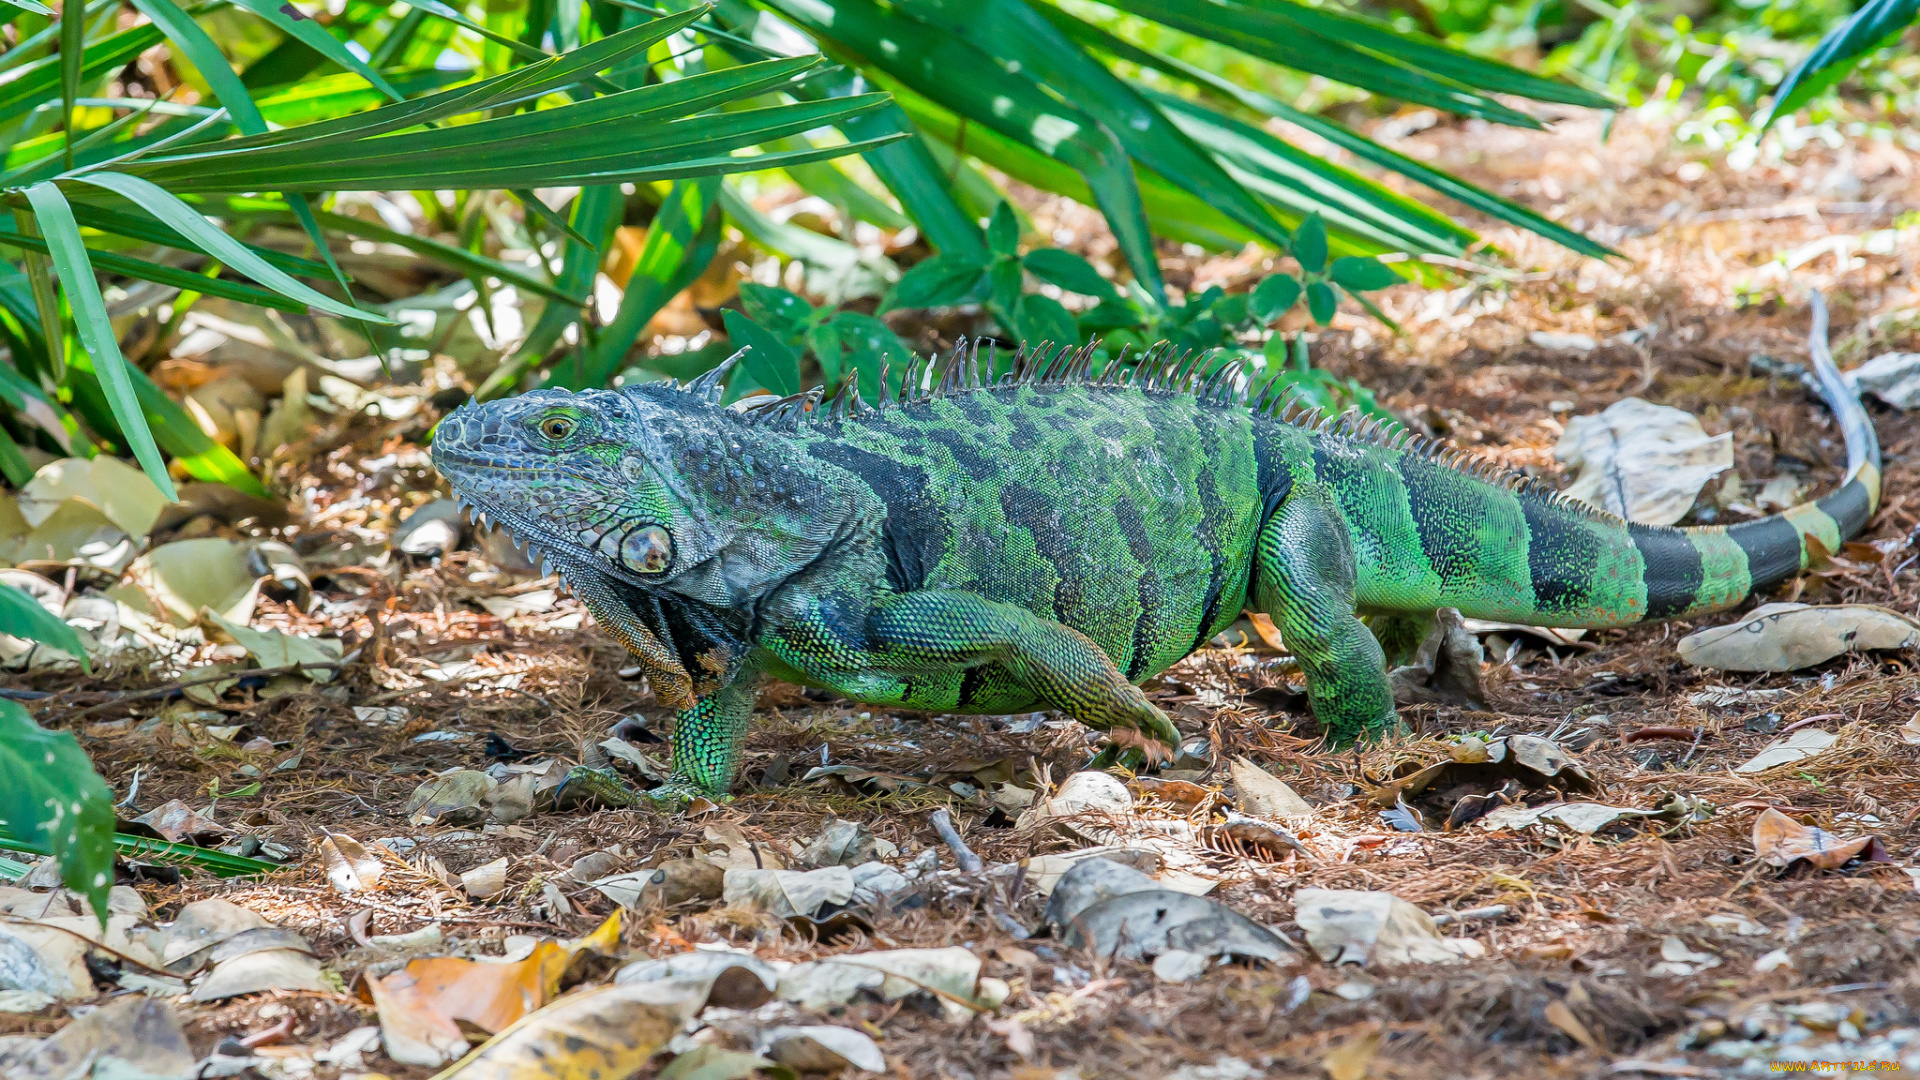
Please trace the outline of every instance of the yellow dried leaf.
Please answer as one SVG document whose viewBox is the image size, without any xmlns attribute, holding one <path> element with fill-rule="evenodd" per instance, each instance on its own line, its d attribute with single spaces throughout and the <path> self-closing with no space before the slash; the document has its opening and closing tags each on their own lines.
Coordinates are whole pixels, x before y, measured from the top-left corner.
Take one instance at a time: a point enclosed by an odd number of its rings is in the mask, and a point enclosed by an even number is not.
<svg viewBox="0 0 1920 1080">
<path fill-rule="evenodd" d="M 676 1033 L 684 1016 L 703 1003 L 698 999 L 663 997 L 659 984 L 641 983 L 603 987 L 571 994 L 525 1017 L 452 1066 L 435 1076 L 434 1080 L 598 1080 L 634 1075 Z"/>
<path fill-rule="evenodd" d="M 1382 1041 L 1382 1032 L 1377 1029 L 1352 1038 L 1329 1052 L 1323 1057 L 1321 1063 L 1331 1080 L 1362 1080 L 1367 1075 L 1370 1064 Z"/>
<path fill-rule="evenodd" d="M 1603 1052 L 1597 1040 L 1583 1023 L 1563 1001 L 1553 1001 L 1545 1007 L 1545 1017 L 1551 1024 L 1590 1051 L 1597 1053 Z"/>
</svg>

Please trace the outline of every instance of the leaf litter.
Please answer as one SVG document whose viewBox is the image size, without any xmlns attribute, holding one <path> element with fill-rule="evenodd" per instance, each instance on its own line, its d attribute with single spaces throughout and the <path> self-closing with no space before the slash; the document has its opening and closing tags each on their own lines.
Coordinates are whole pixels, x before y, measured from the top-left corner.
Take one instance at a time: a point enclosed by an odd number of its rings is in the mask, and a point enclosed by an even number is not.
<svg viewBox="0 0 1920 1080">
<path fill-rule="evenodd" d="M 464 522 L 425 510 L 441 495 L 423 452 L 435 394 L 462 384 L 450 361 L 434 360 L 418 384 L 282 399 L 269 417 L 275 489 L 299 493 L 282 517 L 200 496 L 153 516 L 118 490 L 113 468 L 48 472 L 38 507 L 0 499 L 0 555 L 82 633 L 99 677 L 41 649 L 0 649 L 43 722 L 74 730 L 134 817 L 177 832 L 179 852 L 122 857 L 123 899 L 104 930 L 43 871 L 0 896 L 0 973 L 29 989 L 0 989 L 0 1069 L 52 1048 L 107 1059 L 148 1032 L 182 1054 L 141 1063 L 149 1075 L 251 1068 L 265 1075 L 402 1074 L 368 988 L 405 973 L 463 972 L 528 1011 L 492 1034 L 456 1017 L 438 1045 L 468 1076 L 510 1075 L 534 1061 L 683 1078 L 864 1062 L 913 1077 L 1417 1075 L 1712 1074 L 1770 1060 L 1914 1060 L 1920 893 L 1914 886 L 1920 686 L 1898 625 L 1920 606 L 1909 550 L 1917 493 L 1904 461 L 1920 431 L 1903 413 L 1875 415 L 1889 458 L 1886 507 L 1867 534 L 1772 598 L 1824 624 L 1871 607 L 1901 644 L 1869 647 L 1845 625 L 1780 646 L 1793 668 L 1693 668 L 1675 643 L 1743 616 L 1614 632 L 1463 623 L 1485 645 L 1476 701 L 1444 693 L 1405 707 L 1414 737 L 1345 754 L 1322 748 L 1281 641 L 1253 619 L 1235 648 L 1203 651 L 1147 688 L 1188 736 L 1173 775 L 1088 774 L 1088 732 L 1057 717 L 921 717 L 772 690 L 759 714 L 738 799 L 684 819 L 553 801 L 569 768 L 587 764 L 645 787 L 663 766 L 665 718 L 576 601 Z M 1793 489 L 1832 490 L 1834 429 L 1778 365 L 1804 351 L 1803 284 L 1838 285 L 1876 312 L 1896 259 L 1804 268 L 1778 301 L 1736 307 L 1727 265 L 1761 267 L 1807 238 L 1805 216 L 1691 224 L 1696 199 L 1743 206 L 1839 165 L 1818 143 L 1741 178 L 1713 172 L 1668 214 L 1666 131 L 1624 115 L 1604 161 L 1588 162 L 1593 123 L 1540 134 L 1436 129 L 1410 138 L 1481 179 L 1529 192 L 1544 170 L 1617 178 L 1553 201 L 1603 229 L 1634 261 L 1596 268 L 1504 231 L 1495 242 L 1553 279 L 1381 297 L 1409 336 L 1398 342 L 1346 317 L 1314 342 L 1315 364 L 1358 379 L 1424 431 L 1549 474 L 1567 423 L 1631 396 L 1688 412 L 1709 443 L 1729 433 L 1732 463 L 1684 494 L 1686 521 L 1730 523 Z M 1069 875 L 1102 862 L 1153 883 L 1088 905 L 1075 938 L 1044 917 Z M 847 899 L 728 903 L 728 881 L 823 873 Z M 1845 363 L 1920 346 L 1897 319 L 1835 343 Z M 618 941 L 570 955 L 554 987 L 528 975 L 620 913 Z M 220 854 L 284 863 L 273 876 L 224 878 L 205 868 Z M 196 1002 L 197 991 L 253 967 L 272 988 Z M 1039 227 L 1088 229 L 1084 209 L 1055 201 L 1028 208 Z M 1173 259 L 1175 272 L 1232 286 L 1235 262 Z M 1866 184 L 1894 205 L 1915 200 L 1892 167 Z M 931 827 L 941 806 L 976 869 Z M 1627 739 L 1649 728 L 1689 733 L 1681 739 Z"/>
</svg>

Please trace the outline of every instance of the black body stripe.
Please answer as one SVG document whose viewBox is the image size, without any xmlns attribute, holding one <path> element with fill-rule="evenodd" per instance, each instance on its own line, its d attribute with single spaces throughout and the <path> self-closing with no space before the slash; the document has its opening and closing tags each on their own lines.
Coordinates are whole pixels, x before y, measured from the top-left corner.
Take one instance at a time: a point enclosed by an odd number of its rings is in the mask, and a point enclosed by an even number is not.
<svg viewBox="0 0 1920 1080">
<path fill-rule="evenodd" d="M 1816 506 L 1835 520 L 1843 537 L 1853 537 L 1863 528 L 1874 509 L 1873 504 L 1865 485 L 1854 479 L 1835 492 L 1816 501 Z"/>
<path fill-rule="evenodd" d="M 1571 512 L 1533 498 L 1520 498 L 1519 502 L 1528 534 L 1528 568 L 1537 610 L 1544 614 L 1578 611 L 1590 606 L 1604 551 L 1604 540 L 1576 520 Z"/>
<path fill-rule="evenodd" d="M 819 440 L 807 448 L 812 457 L 849 470 L 861 478 L 888 508 L 882 531 L 882 542 L 886 557 L 888 586 L 897 593 L 919 589 L 944 554 L 948 532 L 946 518 L 927 495 L 928 479 L 923 469 L 891 460 L 845 443 Z"/>
<path fill-rule="evenodd" d="M 1747 556 L 1751 591 L 1756 592 L 1773 586 L 1794 576 L 1800 571 L 1802 554 L 1800 534 L 1785 518 L 1777 516 L 1729 527 L 1726 534 L 1737 543 Z"/>
<path fill-rule="evenodd" d="M 1700 551 L 1685 534 L 1676 530 L 1653 528 L 1642 525 L 1629 525 L 1629 532 L 1643 560 L 1646 591 L 1646 621 L 1664 620 L 1682 614 L 1697 600 L 1705 576 Z"/>
</svg>

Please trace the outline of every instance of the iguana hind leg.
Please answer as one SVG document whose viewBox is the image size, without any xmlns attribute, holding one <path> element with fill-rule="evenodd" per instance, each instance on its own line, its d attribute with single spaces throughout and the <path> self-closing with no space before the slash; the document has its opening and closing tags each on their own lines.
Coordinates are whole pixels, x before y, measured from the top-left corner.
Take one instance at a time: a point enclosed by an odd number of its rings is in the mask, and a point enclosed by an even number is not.
<svg viewBox="0 0 1920 1080">
<path fill-rule="evenodd" d="M 1296 656 L 1306 677 L 1310 706 L 1337 746 L 1400 731 L 1387 675 L 1381 643 L 1355 615 L 1356 568 L 1347 523 L 1331 496 L 1318 486 L 1297 485 L 1260 532 L 1256 552 L 1255 601 L 1276 623 L 1284 643 Z"/>
<path fill-rule="evenodd" d="M 1090 639 L 1073 629 L 1020 608 L 961 591 L 923 590 L 887 598 L 878 603 L 868 623 L 877 668 L 902 671 L 945 671 L 996 663 L 1021 682 L 1041 701 L 1099 729 L 1133 728 L 1171 746 L 1178 744 L 1178 732 L 1169 721 Z"/>
</svg>

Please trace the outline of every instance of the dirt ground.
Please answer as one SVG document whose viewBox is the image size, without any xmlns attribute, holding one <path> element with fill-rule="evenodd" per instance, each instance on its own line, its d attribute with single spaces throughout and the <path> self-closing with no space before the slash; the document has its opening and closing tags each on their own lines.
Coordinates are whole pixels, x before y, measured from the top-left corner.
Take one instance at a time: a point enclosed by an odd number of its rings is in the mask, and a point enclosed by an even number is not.
<svg viewBox="0 0 1920 1080">
<path fill-rule="evenodd" d="M 929 904 L 820 941 L 777 920 L 698 903 L 629 918 L 622 946 L 633 957 L 722 941 L 784 961 L 885 947 L 964 944 L 1013 990 L 998 1012 L 957 1024 L 930 1006 L 866 1003 L 831 1011 L 831 1022 L 872 1034 L 898 1078 L 1574 1077 L 1748 1075 L 1786 1058 L 1891 1063 L 1920 1052 L 1920 894 L 1904 865 L 1920 865 L 1920 749 L 1900 729 L 1920 712 L 1920 679 L 1907 652 L 1853 655 L 1793 675 L 1731 676 L 1682 664 L 1673 643 L 1720 618 L 1602 633 L 1554 650 L 1512 633 L 1494 642 L 1483 675 L 1491 709 L 1410 706 L 1416 736 L 1356 752 L 1324 751 L 1279 659 L 1267 651 L 1208 649 L 1148 687 L 1184 730 L 1210 743 L 1182 776 L 1217 789 L 1233 756 L 1252 758 L 1317 807 L 1296 831 L 1309 855 L 1210 842 L 1195 854 L 1220 882 L 1212 897 L 1298 941 L 1293 896 L 1298 888 L 1387 890 L 1431 913 L 1505 910 L 1444 925 L 1486 953 L 1465 963 L 1397 966 L 1233 964 L 1172 984 L 1137 962 L 1103 962 L 1046 938 L 1016 941 L 991 909 L 1038 925 L 1041 899 L 962 874 Z M 1024 829 L 988 796 L 999 786 L 1044 790 L 1086 764 L 1093 748 L 1078 724 L 912 715 L 781 693 L 766 695 L 737 800 L 687 817 L 586 806 L 489 827 L 408 826 L 402 808 L 421 781 L 449 767 L 486 768 L 493 735 L 531 759 L 594 760 L 609 729 L 628 717 L 661 734 L 667 719 L 613 644 L 563 595 L 502 619 L 478 601 L 552 588 L 466 549 L 434 561 L 389 554 L 375 541 L 404 510 L 445 491 L 419 446 L 437 413 L 426 407 L 404 420 L 338 419 L 282 479 L 297 498 L 286 535 L 308 559 L 319 607 L 263 598 L 255 624 L 342 636 L 359 657 L 333 684 L 268 695 L 242 686 L 211 706 L 108 697 L 159 683 L 138 669 L 7 676 L 7 687 L 59 691 L 37 716 L 75 731 L 119 796 L 140 770 L 137 810 L 246 784 L 241 765 L 268 766 L 258 794 L 218 799 L 217 820 L 291 852 L 290 868 L 265 880 L 228 882 L 203 874 L 137 883 L 160 918 L 192 899 L 223 896 L 301 933 L 348 985 L 369 960 L 348 920 L 370 909 L 362 934 L 399 934 L 435 922 L 466 943 L 586 934 L 615 908 L 602 893 L 562 878 L 558 906 L 547 883 L 591 851 L 628 870 L 694 851 L 710 827 L 729 823 L 776 851 L 811 839 L 830 817 L 860 821 L 907 859 L 939 843 L 928 813 L 948 805 L 968 845 L 991 865 L 1082 846 L 1045 826 Z M 1783 365 L 1805 362 L 1809 287 L 1826 291 L 1841 366 L 1920 345 L 1913 282 L 1920 228 L 1901 225 L 1920 202 L 1919 155 L 1870 137 L 1807 147 L 1739 174 L 1676 143 L 1668 122 L 1623 114 L 1603 143 L 1598 119 L 1570 117 L 1545 134 L 1437 123 L 1394 144 L 1528 203 L 1618 248 L 1621 259 L 1589 262 L 1506 228 L 1485 230 L 1515 270 L 1384 296 L 1404 334 L 1349 316 L 1314 341 L 1315 362 L 1376 389 L 1382 403 L 1424 430 L 1553 480 L 1563 422 L 1632 394 L 1697 413 L 1709 432 L 1731 431 L 1746 492 L 1789 470 L 1830 491 L 1842 457 L 1836 425 Z M 1706 804 L 1696 820 L 1620 827 L 1589 836 L 1476 828 L 1395 832 L 1368 794 L 1405 767 L 1448 758 L 1447 735 L 1554 736 L 1594 779 L 1593 801 L 1651 809 L 1677 795 Z M 1919 608 L 1920 422 L 1872 403 L 1886 464 L 1885 501 L 1859 542 L 1775 598 Z M 280 992 L 187 1009 L 198 1048 L 292 1021 L 283 1046 L 319 1046 L 373 1020 L 374 1010 L 349 993 Z M 1844 837 L 1876 834 L 1889 861 L 1786 873 L 1755 860 L 1754 820 L 1769 806 Z M 316 848 L 325 830 L 400 849 L 379 892 L 344 895 L 331 888 Z M 1804 764 L 1748 776 L 1733 768 L 1803 720 L 1838 735 L 1833 748 Z M 161 737 L 148 717 L 209 707 L 243 729 L 225 748 Z M 506 855 L 509 886 L 497 902 L 474 902 L 432 876 L 429 855 L 455 875 Z M 1246 281 L 1258 261 L 1171 257 L 1175 282 Z M 1179 788 L 1138 786 L 1145 816 L 1219 820 Z M 7 1032 L 48 1032 L 64 1022 L 62 1008 L 0 1018 Z M 1080 209 L 1035 201 L 1035 221 L 1090 229 Z M 365 1067 L 398 1078 L 431 1074 L 374 1055 Z M 400 706 L 406 716 L 368 722 L 352 706 Z M 265 758 L 233 748 L 257 736 L 273 744 Z M 818 765 L 854 767 L 807 782 Z"/>
</svg>

